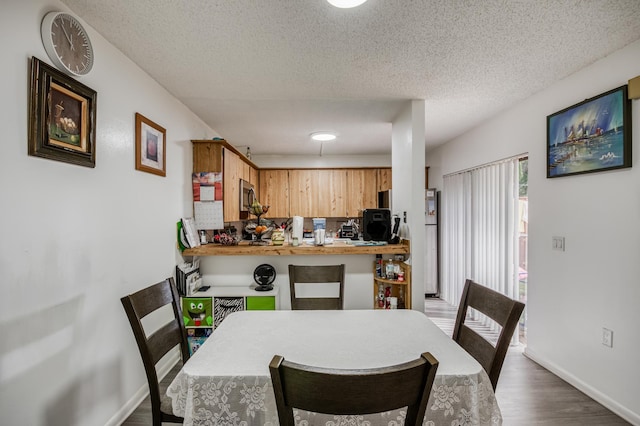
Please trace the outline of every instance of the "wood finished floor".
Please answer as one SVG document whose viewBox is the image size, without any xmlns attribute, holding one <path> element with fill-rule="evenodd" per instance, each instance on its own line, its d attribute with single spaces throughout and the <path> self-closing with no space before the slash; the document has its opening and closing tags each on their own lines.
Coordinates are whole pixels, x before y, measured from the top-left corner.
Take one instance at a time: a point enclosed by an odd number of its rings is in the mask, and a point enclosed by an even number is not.
<svg viewBox="0 0 640 426">
<path fill-rule="evenodd" d="M 523 347 L 511 347 L 505 361 L 496 392 L 496 397 L 502 413 L 504 426 L 554 426 L 558 425 L 569 426 L 610 426 L 630 424 L 597 402 L 523 355 Z M 440 299 L 427 298 L 425 302 L 425 313 L 448 334 L 451 335 L 455 318 L 456 309 Z M 126 426 L 147 426 L 151 424 L 150 398 L 146 398 L 122 424 Z M 176 367 L 163 381 L 168 384 L 178 371 Z M 486 337 L 491 340 L 491 332 L 485 332 Z"/>
<path fill-rule="evenodd" d="M 557 425 L 570 426 L 609 426 L 630 424 L 574 387 L 523 355 L 523 345 L 509 348 L 497 386 L 496 395 L 503 417 L 503 426 Z M 425 313 L 448 335 L 452 334 L 457 309 L 438 298 L 425 298 Z M 494 340 L 491 332 L 480 328 L 479 332 L 489 340 Z"/>
</svg>

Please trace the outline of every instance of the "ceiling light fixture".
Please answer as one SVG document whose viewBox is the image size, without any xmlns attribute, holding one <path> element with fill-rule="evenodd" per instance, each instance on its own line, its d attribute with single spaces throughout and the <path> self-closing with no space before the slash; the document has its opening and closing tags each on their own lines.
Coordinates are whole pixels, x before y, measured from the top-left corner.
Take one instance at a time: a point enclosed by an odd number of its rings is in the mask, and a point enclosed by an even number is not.
<svg viewBox="0 0 640 426">
<path fill-rule="evenodd" d="M 328 132 L 315 132 L 310 135 L 313 140 L 320 141 L 331 141 L 336 139 L 336 135 L 332 133 Z"/>
<path fill-rule="evenodd" d="M 341 8 L 352 8 L 360 5 L 367 1 L 368 0 L 327 0 L 330 4 L 336 7 Z"/>
</svg>

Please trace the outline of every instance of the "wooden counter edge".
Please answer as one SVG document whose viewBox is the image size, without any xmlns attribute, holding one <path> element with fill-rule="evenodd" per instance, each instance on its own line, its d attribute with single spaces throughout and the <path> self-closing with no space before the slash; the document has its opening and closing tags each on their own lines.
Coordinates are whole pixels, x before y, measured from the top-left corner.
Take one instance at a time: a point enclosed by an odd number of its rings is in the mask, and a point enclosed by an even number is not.
<svg viewBox="0 0 640 426">
<path fill-rule="evenodd" d="M 338 243 L 322 246 L 303 245 L 297 246 L 293 246 L 286 243 L 280 246 L 268 245 L 251 245 L 246 242 L 242 242 L 238 245 L 234 246 L 226 246 L 218 244 L 209 244 L 194 248 L 186 249 L 182 252 L 183 256 L 254 256 L 281 255 L 338 255 L 389 254 L 406 254 L 410 253 L 410 247 L 408 241 L 400 244 L 391 244 L 379 246 L 357 246 L 344 243 Z"/>
</svg>

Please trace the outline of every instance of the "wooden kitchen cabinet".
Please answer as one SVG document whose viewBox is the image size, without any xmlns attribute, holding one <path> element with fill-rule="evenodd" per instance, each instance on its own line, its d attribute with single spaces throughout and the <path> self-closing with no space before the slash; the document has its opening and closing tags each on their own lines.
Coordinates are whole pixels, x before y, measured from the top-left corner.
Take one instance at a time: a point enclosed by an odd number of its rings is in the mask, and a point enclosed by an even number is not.
<svg viewBox="0 0 640 426">
<path fill-rule="evenodd" d="M 223 146 L 219 143 L 211 141 L 193 141 L 193 173 L 208 172 L 221 172 L 223 167 L 222 160 L 222 154 Z"/>
<path fill-rule="evenodd" d="M 363 209 L 377 207 L 377 191 L 391 189 L 391 168 L 365 169 L 270 169 L 260 170 L 248 159 L 225 140 L 193 140 L 193 172 L 223 172 L 223 213 L 225 222 L 242 221 L 240 211 L 240 178 L 253 184 L 258 199 L 261 203 L 271 206 L 267 217 L 278 218 L 286 218 L 296 215 L 307 217 L 360 217 Z"/>
<path fill-rule="evenodd" d="M 347 204 L 346 217 L 362 217 L 362 209 L 377 208 L 377 194 L 378 190 L 377 181 L 378 169 L 347 169 L 347 195 L 346 200 Z"/>
<path fill-rule="evenodd" d="M 318 202 L 319 207 L 317 217 L 347 217 L 347 201 L 348 197 L 347 190 L 347 170 L 340 170 L 322 169 L 318 171 L 319 175 Z"/>
<path fill-rule="evenodd" d="M 250 166 L 249 173 L 249 177 L 248 181 L 253 185 L 259 200 L 260 192 L 260 187 L 259 172 L 257 168 L 251 167 Z"/>
<path fill-rule="evenodd" d="M 347 169 L 295 169 L 289 171 L 290 210 L 291 216 L 296 215 L 306 217 L 347 217 Z"/>
<path fill-rule="evenodd" d="M 284 169 L 267 169 L 259 171 L 259 184 L 260 194 L 259 199 L 262 204 L 270 206 L 267 215 L 270 218 L 287 218 L 291 216 L 290 214 L 289 175 L 289 171 Z"/>
<path fill-rule="evenodd" d="M 239 155 L 225 148 L 223 155 L 223 213 L 225 222 L 240 221 L 240 180 L 243 176 L 244 161 L 240 160 Z"/>
<path fill-rule="evenodd" d="M 318 203 L 317 190 L 319 186 L 317 170 L 300 170 L 294 169 L 289 171 L 290 216 L 315 217 L 315 212 L 318 207 Z"/>
<path fill-rule="evenodd" d="M 192 140 L 193 148 L 193 172 L 223 172 L 223 214 L 225 222 L 240 221 L 240 179 L 246 180 L 253 184 L 258 192 L 258 174 L 257 167 L 226 141 L 220 140 Z"/>
<path fill-rule="evenodd" d="M 381 168 L 377 170 L 377 183 L 378 191 L 384 191 L 392 189 L 392 168 Z"/>
</svg>

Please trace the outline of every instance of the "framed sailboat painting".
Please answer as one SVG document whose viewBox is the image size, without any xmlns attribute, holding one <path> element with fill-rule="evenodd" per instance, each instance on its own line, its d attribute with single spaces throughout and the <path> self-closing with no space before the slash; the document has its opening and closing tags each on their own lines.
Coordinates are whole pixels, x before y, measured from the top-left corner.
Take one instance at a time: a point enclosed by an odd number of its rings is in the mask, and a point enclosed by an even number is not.
<svg viewBox="0 0 640 426">
<path fill-rule="evenodd" d="M 547 178 L 551 178 L 631 167 L 631 103 L 627 95 L 627 85 L 624 85 L 547 116 Z"/>
</svg>

